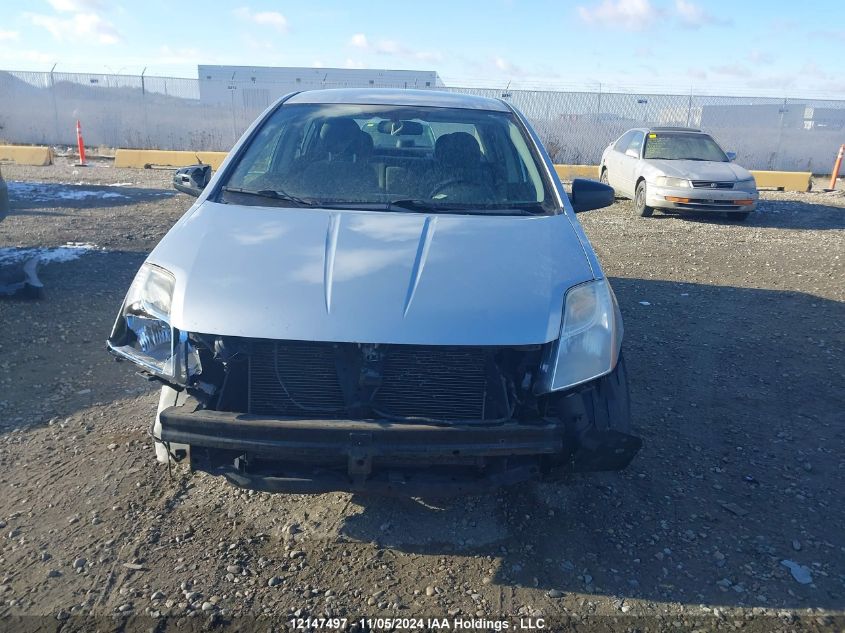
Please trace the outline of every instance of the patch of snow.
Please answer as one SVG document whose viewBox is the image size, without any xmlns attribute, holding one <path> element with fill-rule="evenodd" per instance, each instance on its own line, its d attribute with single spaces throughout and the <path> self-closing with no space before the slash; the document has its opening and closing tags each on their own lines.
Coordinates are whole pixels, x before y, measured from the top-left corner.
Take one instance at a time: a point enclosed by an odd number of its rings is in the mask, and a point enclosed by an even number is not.
<svg viewBox="0 0 845 633">
<path fill-rule="evenodd" d="M 15 248 L 15 247 L 0 248 L 0 266 L 22 263 L 38 256 L 40 263 L 62 263 L 74 260 L 91 251 L 104 251 L 92 243 L 68 242 L 64 246 L 54 247 Z"/>
<path fill-rule="evenodd" d="M 65 200 L 85 200 L 93 198 L 129 198 L 125 195 L 117 193 L 88 189 L 78 188 L 67 185 L 17 182 L 7 182 L 10 199 L 20 198 L 38 202 L 47 202 L 58 199 Z"/>
</svg>

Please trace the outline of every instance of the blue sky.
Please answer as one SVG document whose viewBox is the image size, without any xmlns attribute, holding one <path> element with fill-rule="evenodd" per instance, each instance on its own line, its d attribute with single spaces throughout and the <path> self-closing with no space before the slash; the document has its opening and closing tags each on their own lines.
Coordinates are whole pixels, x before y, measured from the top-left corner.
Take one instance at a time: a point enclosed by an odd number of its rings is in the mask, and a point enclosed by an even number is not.
<svg viewBox="0 0 845 633">
<path fill-rule="evenodd" d="M 577 87 L 618 86 L 700 92 L 845 98 L 845 79 L 841 70 L 845 52 L 845 11 L 840 0 L 817 0 L 808 12 L 806 3 L 723 0 L 491 0 L 471 2 L 458 0 L 344 2 L 340 0 L 201 2 L 102 0 L 13 0 L 4 2 L 0 24 L 0 69 L 48 70 L 57 62 L 56 71 L 140 73 L 145 66 L 149 75 L 196 77 L 196 64 L 349 67 L 437 70 L 449 85 L 520 86 Z"/>
</svg>

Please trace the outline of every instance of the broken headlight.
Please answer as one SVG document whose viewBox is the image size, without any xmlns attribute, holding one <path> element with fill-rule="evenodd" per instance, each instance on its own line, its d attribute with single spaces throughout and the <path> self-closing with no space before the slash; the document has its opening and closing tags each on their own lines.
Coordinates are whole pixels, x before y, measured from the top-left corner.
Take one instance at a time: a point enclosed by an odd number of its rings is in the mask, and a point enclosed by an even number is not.
<svg viewBox="0 0 845 633">
<path fill-rule="evenodd" d="M 186 337 L 171 325 L 171 304 L 175 281 L 173 275 L 164 269 L 146 262 L 138 272 L 128 292 L 108 343 L 111 350 L 119 356 L 128 359 L 154 374 L 182 381 L 186 376 L 185 361 L 196 354 L 189 348 Z"/>
<path fill-rule="evenodd" d="M 554 348 L 547 369 L 548 380 L 546 386 L 551 391 L 569 388 L 589 381 L 611 372 L 618 361 L 623 331 L 621 317 L 613 291 L 606 280 L 600 279 L 579 285 L 567 291 L 561 334 Z"/>
</svg>

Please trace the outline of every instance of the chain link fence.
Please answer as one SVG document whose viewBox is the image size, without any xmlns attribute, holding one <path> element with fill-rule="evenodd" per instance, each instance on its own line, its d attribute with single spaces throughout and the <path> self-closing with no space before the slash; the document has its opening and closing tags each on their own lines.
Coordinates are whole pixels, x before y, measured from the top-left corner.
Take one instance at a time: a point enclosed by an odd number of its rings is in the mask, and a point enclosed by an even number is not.
<svg viewBox="0 0 845 633">
<path fill-rule="evenodd" d="M 230 81 L 120 75 L 0 71 L 0 140 L 17 144 L 75 145 L 75 122 L 81 120 L 86 145 L 145 149 L 228 150 L 259 113 L 281 95 L 296 90 L 356 86 L 310 80 L 294 83 L 260 83 L 232 77 Z M 648 94 L 440 87 L 444 90 L 505 99 L 523 111 L 540 134 L 555 162 L 570 164 L 597 164 L 604 148 L 629 128 L 644 126 L 695 126 L 713 135 L 727 151 L 736 151 L 739 164 L 754 169 L 796 170 L 828 173 L 839 146 L 845 141 L 845 101 L 786 98 Z M 369 84 L 373 87 L 405 88 L 409 85 Z"/>
</svg>

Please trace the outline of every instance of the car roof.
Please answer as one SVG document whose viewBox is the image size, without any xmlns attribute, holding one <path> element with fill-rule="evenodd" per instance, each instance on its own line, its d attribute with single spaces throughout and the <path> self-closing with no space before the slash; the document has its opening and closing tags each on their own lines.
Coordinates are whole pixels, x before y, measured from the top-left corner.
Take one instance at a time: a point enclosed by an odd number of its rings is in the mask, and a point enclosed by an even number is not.
<svg viewBox="0 0 845 633">
<path fill-rule="evenodd" d="M 285 104 L 352 104 L 375 105 L 403 105 L 423 107 L 439 107 L 510 112 L 509 107 L 502 101 L 498 99 L 435 90 L 409 89 L 359 88 L 361 89 L 325 89 L 300 92 L 286 100 Z"/>
<path fill-rule="evenodd" d="M 656 132 L 677 132 L 707 134 L 700 129 L 685 127 L 659 126 L 661 127 L 646 127 L 632 128 L 626 131 L 625 133 L 632 131 L 640 131 L 645 133 Z"/>
<path fill-rule="evenodd" d="M 703 131 L 697 128 L 683 127 L 679 127 L 665 126 L 663 127 L 651 127 L 646 131 L 653 132 L 678 132 L 699 133 Z"/>
</svg>

